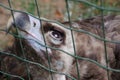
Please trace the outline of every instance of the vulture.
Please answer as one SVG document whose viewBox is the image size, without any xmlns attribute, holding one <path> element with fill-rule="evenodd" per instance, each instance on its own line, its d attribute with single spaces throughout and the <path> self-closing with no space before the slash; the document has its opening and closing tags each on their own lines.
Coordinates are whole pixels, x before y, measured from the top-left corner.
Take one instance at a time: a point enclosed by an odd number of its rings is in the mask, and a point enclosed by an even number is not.
<svg viewBox="0 0 120 80">
<path fill-rule="evenodd" d="M 13 17 L 12 17 L 8 20 L 7 29 L 8 33 L 13 34 L 14 36 L 14 41 L 12 46 L 11 47 L 7 47 L 2 51 L 0 51 L 0 80 L 21 80 L 21 78 L 25 80 L 119 80 L 120 78 L 120 72 L 110 71 L 110 69 L 120 69 L 120 45 L 114 42 L 116 42 L 120 40 L 120 17 L 119 15 L 115 15 L 97 16 L 90 18 L 86 19 L 67 22 L 63 22 L 60 24 L 58 24 L 54 22 L 47 21 L 43 21 L 28 14 L 23 12 L 15 12 Z M 104 69 L 107 68 L 109 69 Z"/>
</svg>

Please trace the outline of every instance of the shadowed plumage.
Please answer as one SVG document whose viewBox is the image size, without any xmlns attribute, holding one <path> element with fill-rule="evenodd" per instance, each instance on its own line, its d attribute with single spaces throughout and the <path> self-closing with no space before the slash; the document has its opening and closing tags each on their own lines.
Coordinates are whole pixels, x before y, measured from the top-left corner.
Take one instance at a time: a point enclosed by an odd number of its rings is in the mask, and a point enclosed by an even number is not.
<svg viewBox="0 0 120 80">
<path fill-rule="evenodd" d="M 7 48 L 2 52 L 7 52 L 11 54 L 13 54 L 31 61 L 36 62 L 45 66 L 49 68 L 48 59 L 49 56 L 50 58 L 50 65 L 52 69 L 58 71 L 56 72 L 61 72 L 72 76 L 79 80 L 77 76 L 76 65 L 76 59 L 73 57 L 61 51 L 49 48 L 46 49 L 43 45 L 47 44 L 47 46 L 54 47 L 65 51 L 72 55 L 76 55 L 74 53 L 73 41 L 72 40 L 71 31 L 67 29 L 62 26 L 55 23 L 45 22 L 39 20 L 25 13 L 19 13 L 18 12 L 14 14 L 15 18 L 15 22 L 12 18 L 9 19 L 7 27 L 11 32 L 17 35 L 19 35 L 23 37 L 22 39 L 18 38 L 15 38 L 13 46 L 9 48 Z M 48 71 L 37 65 L 32 64 L 30 63 L 26 63 L 11 56 L 3 55 L 5 54 L 0 54 L 1 63 L 0 64 L 0 70 L 5 72 L 23 77 L 26 80 L 37 80 L 51 80 L 51 73 Z M 73 31 L 74 38 L 75 44 L 75 51 L 77 55 L 78 56 L 87 58 L 92 59 L 96 61 L 102 65 L 105 66 L 107 65 L 106 63 L 105 54 L 104 42 L 82 32 L 79 32 Z M 103 69 L 99 67 L 95 64 L 88 61 L 78 59 L 78 66 L 80 74 L 80 80 L 108 80 L 107 74 L 107 70 Z M 97 16 L 92 18 L 78 21 L 74 21 L 70 24 L 72 24 L 72 28 L 78 30 L 85 30 L 95 34 L 98 36 L 103 37 L 102 25 L 101 16 Z M 112 15 L 108 15 L 110 16 L 104 16 L 104 23 L 106 35 L 106 39 L 110 40 L 119 41 L 119 38 L 120 16 Z M 106 47 L 108 58 L 108 66 L 112 68 L 116 68 L 118 69 L 120 68 L 119 59 L 120 54 L 119 53 L 119 48 L 120 50 L 119 44 L 116 44 L 107 42 Z M 52 76 L 54 80 L 71 80 L 71 79 L 64 75 L 53 73 L 52 72 Z M 116 73 L 111 71 L 109 71 L 109 76 L 110 80 L 119 80 L 120 74 L 120 73 Z M 0 74 L 0 78 L 1 80 L 5 80 L 6 76 L 2 74 Z M 70 22 L 64 22 L 62 23 L 68 27 L 69 27 Z M 10 77 L 10 80 L 19 80 L 18 78 Z M 17 32 L 15 28 L 15 27 L 17 27 Z"/>
</svg>

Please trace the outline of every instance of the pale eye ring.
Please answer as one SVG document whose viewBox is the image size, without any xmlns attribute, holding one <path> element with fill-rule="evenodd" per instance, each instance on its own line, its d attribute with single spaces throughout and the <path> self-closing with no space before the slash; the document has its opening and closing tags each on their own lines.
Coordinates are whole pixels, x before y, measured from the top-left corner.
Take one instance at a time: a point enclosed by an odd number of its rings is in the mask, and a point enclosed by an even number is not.
<svg viewBox="0 0 120 80">
<path fill-rule="evenodd" d="M 50 32 L 52 33 L 50 34 L 53 39 L 55 40 L 62 41 L 63 40 L 63 36 L 61 32 L 54 30 Z"/>
</svg>

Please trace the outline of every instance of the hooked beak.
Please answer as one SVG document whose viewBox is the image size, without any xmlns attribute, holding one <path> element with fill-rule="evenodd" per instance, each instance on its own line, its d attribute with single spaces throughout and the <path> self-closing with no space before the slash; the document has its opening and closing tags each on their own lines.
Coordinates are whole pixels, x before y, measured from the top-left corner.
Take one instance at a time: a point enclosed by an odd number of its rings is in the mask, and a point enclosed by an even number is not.
<svg viewBox="0 0 120 80">
<path fill-rule="evenodd" d="M 13 33 L 17 33 L 18 35 L 20 34 L 27 42 L 37 53 L 38 55 L 43 56 L 43 54 L 42 54 L 44 50 L 45 52 L 46 48 L 41 45 L 45 45 L 45 44 L 41 30 L 41 22 L 40 20 L 33 17 L 32 16 L 22 12 L 17 12 L 13 14 L 15 15 L 9 19 L 7 26 L 7 32 L 11 31 Z M 50 50 L 47 51 L 50 52 Z M 38 44 L 39 43 L 41 44 Z"/>
<path fill-rule="evenodd" d="M 21 12 L 22 13 L 18 12 L 15 12 L 14 14 L 8 21 L 6 32 L 9 33 L 11 31 L 13 32 L 11 33 L 16 33 L 17 32 L 16 28 L 17 28 L 24 31 L 25 30 L 29 29 L 28 25 L 29 26 L 30 26 L 29 23 L 30 25 L 30 20 L 28 14 Z"/>
</svg>

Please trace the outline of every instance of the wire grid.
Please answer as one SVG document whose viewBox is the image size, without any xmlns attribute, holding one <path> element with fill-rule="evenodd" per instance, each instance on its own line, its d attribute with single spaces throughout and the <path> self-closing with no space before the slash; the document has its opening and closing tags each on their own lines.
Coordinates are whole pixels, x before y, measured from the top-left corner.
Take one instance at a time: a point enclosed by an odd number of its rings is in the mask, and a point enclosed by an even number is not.
<svg viewBox="0 0 120 80">
<path fill-rule="evenodd" d="M 100 10 L 101 10 L 102 22 L 104 22 L 103 18 L 104 12 L 105 11 L 113 11 L 120 12 L 120 9 L 106 8 L 104 6 L 104 0 L 100 0 L 100 4 L 101 4 L 100 6 L 94 5 L 96 4 L 91 3 L 86 0 L 65 0 L 66 6 L 66 10 L 68 15 L 68 19 L 70 23 L 70 25 L 69 25 L 70 27 L 66 27 L 66 26 L 58 22 L 53 20 L 49 20 L 44 18 L 41 18 L 40 11 L 38 6 L 38 2 L 39 1 L 35 0 L 34 1 L 37 11 L 38 17 L 36 17 L 33 15 L 27 12 L 24 13 L 26 13 L 32 16 L 37 19 L 49 22 L 56 23 L 71 31 L 71 34 L 73 42 L 74 51 L 75 55 L 71 55 L 71 54 L 65 51 L 54 47 L 48 46 L 47 47 L 46 42 L 45 45 L 43 45 L 40 43 L 36 41 L 35 42 L 44 47 L 46 47 L 46 51 L 47 53 L 47 48 L 51 48 L 52 49 L 61 51 L 68 55 L 69 55 L 75 58 L 76 60 L 76 67 L 78 75 L 78 79 L 80 80 L 80 75 L 78 67 L 78 60 L 83 60 L 91 62 L 97 65 L 102 68 L 107 70 L 108 71 L 108 75 L 109 75 L 109 71 L 111 71 L 120 72 L 120 70 L 109 68 L 107 64 L 106 66 L 104 66 L 95 61 L 91 59 L 79 56 L 76 55 L 76 52 L 75 45 L 73 37 L 74 37 L 73 32 L 73 31 L 80 32 L 84 33 L 96 38 L 97 39 L 102 40 L 100 41 L 104 41 L 104 45 L 105 53 L 106 62 L 108 65 L 107 59 L 107 53 L 106 46 L 106 42 L 120 44 L 120 42 L 116 41 L 110 41 L 106 39 L 105 34 L 104 23 L 102 23 L 102 28 L 104 37 L 102 38 L 90 32 L 83 30 L 79 30 L 72 28 L 71 21 L 70 13 L 69 8 L 68 1 L 73 1 L 83 3 L 86 5 L 88 5 L 96 8 Z M 24 51 L 22 48 L 22 52 L 24 57 L 22 58 L 16 55 L 0 51 L 0 54 L 3 54 L 7 56 L 11 56 L 17 58 L 17 59 L 22 61 L 25 62 L 26 62 L 26 67 L 28 74 L 29 80 L 30 80 L 30 76 L 28 68 L 28 64 L 27 66 L 28 63 L 33 64 L 39 66 L 48 71 L 49 71 L 49 72 L 51 75 L 51 79 L 53 80 L 52 73 L 56 73 L 58 74 L 65 75 L 73 80 L 78 80 L 73 77 L 69 75 L 55 71 L 51 69 L 50 59 L 49 55 L 48 58 L 49 68 L 46 67 L 38 63 L 27 60 L 25 56 L 24 55 Z M 8 10 L 10 10 L 13 17 L 13 19 L 15 22 L 13 12 L 23 12 L 23 11 L 16 10 L 12 8 L 11 4 L 11 0 L 8 0 L 9 6 L 9 7 L 6 6 L 0 3 L 0 7 L 2 7 Z M 13 74 L 6 73 L 2 71 L 0 71 L 0 73 L 7 75 L 7 76 L 16 77 L 22 80 L 25 80 L 21 77 L 16 75 L 11 75 Z M 24 37 L 21 37 L 11 33 L 8 33 L 18 38 L 22 39 Z M 23 47 L 20 39 L 21 48 Z M 0 31 L 4 31 L 6 30 L 0 29 Z M 45 37 L 44 40 L 45 41 Z M 109 76 L 108 79 L 109 80 Z M 44 34 L 43 35 L 44 37 Z"/>
</svg>

